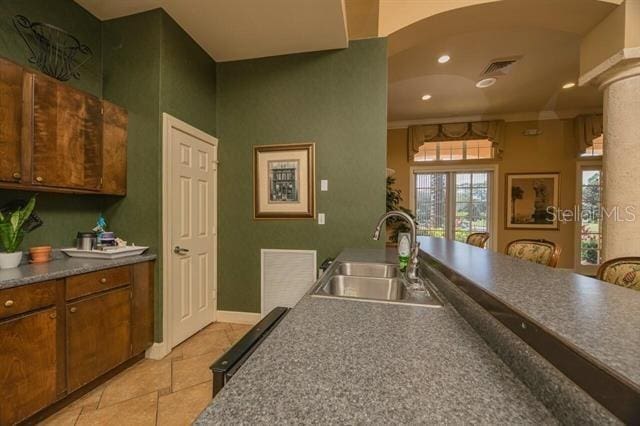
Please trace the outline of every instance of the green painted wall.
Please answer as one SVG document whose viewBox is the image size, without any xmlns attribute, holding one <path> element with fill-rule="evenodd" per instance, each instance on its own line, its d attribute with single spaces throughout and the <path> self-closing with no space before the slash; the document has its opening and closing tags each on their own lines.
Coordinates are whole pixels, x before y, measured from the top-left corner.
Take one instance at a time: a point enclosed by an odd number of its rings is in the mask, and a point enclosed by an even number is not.
<svg viewBox="0 0 640 426">
<path fill-rule="evenodd" d="M 127 196 L 113 201 L 105 211 L 112 228 L 129 241 L 150 246 L 153 252 L 162 253 L 162 177 L 161 173 L 162 155 L 162 113 L 166 112 L 211 134 L 216 134 L 216 64 L 163 10 L 157 9 L 152 11 L 104 22 L 103 27 L 104 71 L 104 98 L 127 108 L 129 115 L 128 162 L 128 183 Z M 155 299 L 156 321 L 156 341 L 162 341 L 162 258 L 156 261 L 156 286 Z"/>
<path fill-rule="evenodd" d="M 387 62 L 385 38 L 351 42 L 349 49 L 291 55 L 218 64 L 218 127 L 220 139 L 219 202 L 219 310 L 256 312 L 260 311 L 260 248 L 317 249 L 319 262 L 328 256 L 335 256 L 345 247 L 381 246 L 370 238 L 376 219 L 385 209 Z M 252 216 L 252 145 L 297 142 L 316 142 L 316 183 L 318 212 L 326 213 L 326 226 L 310 220 L 290 221 L 253 221 Z M 319 192 L 319 179 L 329 179 L 329 192 Z"/>
<path fill-rule="evenodd" d="M 161 110 L 211 135 L 216 135 L 216 64 L 206 52 L 167 14 L 163 12 L 162 17 L 163 24 L 162 29 L 161 72 Z"/>
<path fill-rule="evenodd" d="M 129 241 L 141 245 L 149 245 L 152 252 L 161 253 L 161 199 L 162 112 L 166 112 L 214 135 L 216 131 L 216 64 L 163 10 L 159 9 L 122 18 L 101 22 L 71 0 L 29 0 L 25 1 L 1 0 L 0 5 L 0 55 L 28 66 L 25 45 L 13 27 L 11 17 L 21 13 L 33 20 L 47 22 L 68 30 L 91 47 L 95 55 L 81 72 L 81 79 L 68 82 L 74 86 L 127 108 L 129 116 L 128 137 L 128 185 L 126 197 L 50 194 L 38 194 L 37 210 L 46 224 L 26 237 L 24 247 L 49 243 L 56 247 L 73 245 L 76 231 L 92 229 L 99 213 L 104 212 L 110 228 Z M 162 264 L 159 258 L 156 267 L 156 340 L 161 341 L 162 298 L 161 285 Z M 28 198 L 32 193 L 0 190 L 0 204 L 16 198 Z"/>
<path fill-rule="evenodd" d="M 18 14 L 24 15 L 32 21 L 46 22 L 57 26 L 68 31 L 93 50 L 92 58 L 83 66 L 79 80 L 73 79 L 67 83 L 97 96 L 102 95 L 102 63 L 101 24 L 99 20 L 71 0 L 0 0 L 0 56 L 29 67 L 34 67 L 28 62 L 29 51 L 13 26 L 12 17 Z M 73 245 L 75 237 L 75 232 L 81 230 L 91 230 L 105 202 L 104 198 L 97 196 L 83 196 L 40 193 L 38 197 L 36 210 L 46 224 L 26 237 L 22 249 L 32 246 L 48 244 L 58 247 Z M 14 199 L 27 199 L 32 193 L 4 190 L 0 190 L 0 205 Z"/>
<path fill-rule="evenodd" d="M 80 80 L 73 79 L 68 82 L 70 85 L 98 96 L 102 94 L 102 77 L 101 22 L 87 11 L 72 0 L 0 0 L 0 55 L 13 61 L 29 67 L 34 67 L 28 61 L 30 54 L 24 42 L 18 34 L 13 24 L 12 17 L 18 14 L 26 16 L 30 21 L 48 23 L 58 27 L 74 35 L 80 42 L 89 46 L 93 53 L 91 59 L 85 63 L 80 71 Z"/>
<path fill-rule="evenodd" d="M 72 245 L 75 231 L 91 229 L 99 212 L 104 211 L 113 229 L 131 242 L 150 245 L 154 252 L 161 252 L 161 153 L 162 111 L 166 112 L 220 138 L 219 213 L 219 309 L 259 312 L 260 248 L 318 249 L 318 260 L 335 255 L 346 246 L 376 246 L 369 238 L 373 224 L 384 208 L 386 133 L 386 40 L 376 39 L 353 42 L 349 49 L 217 64 L 161 9 L 101 23 L 70 0 L 1 0 L 0 5 L 0 55 L 25 64 L 24 49 L 11 24 L 10 17 L 18 13 L 68 29 L 94 50 L 95 56 L 82 72 L 81 80 L 69 83 L 123 106 L 129 111 L 128 172 L 128 195 L 124 198 L 80 195 L 39 194 L 38 210 L 46 225 L 28 236 L 25 246 L 47 243 L 57 246 Z M 329 179 L 329 192 L 317 192 L 318 212 L 327 213 L 327 225 L 319 226 L 314 221 L 256 222 L 252 219 L 251 147 L 255 144 L 291 143 L 311 140 L 316 143 L 317 179 Z M 156 340 L 162 340 L 161 265 L 158 261 L 156 275 Z M 0 190 L 0 203 L 30 194 Z"/>
<path fill-rule="evenodd" d="M 104 211 L 111 228 L 128 241 L 140 245 L 149 245 L 152 252 L 159 253 L 161 237 L 161 226 L 159 210 L 160 202 L 161 157 L 159 148 L 161 131 L 158 119 L 160 112 L 160 63 L 162 16 L 160 9 L 149 12 L 103 22 L 104 98 L 126 108 L 128 113 L 127 178 L 127 196 L 122 198 L 114 198 L 113 203 Z M 161 327 L 162 300 L 160 259 L 156 263 L 155 302 L 157 340 L 161 340 L 161 335 L 157 334 Z"/>
</svg>

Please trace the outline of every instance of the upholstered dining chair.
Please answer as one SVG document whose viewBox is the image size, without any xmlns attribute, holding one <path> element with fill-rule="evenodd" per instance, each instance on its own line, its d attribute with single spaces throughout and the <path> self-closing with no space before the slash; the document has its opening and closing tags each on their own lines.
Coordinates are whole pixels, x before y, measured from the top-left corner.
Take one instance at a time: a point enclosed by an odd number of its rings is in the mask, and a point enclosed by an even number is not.
<svg viewBox="0 0 640 426">
<path fill-rule="evenodd" d="M 466 240 L 466 243 L 470 245 L 482 248 L 485 248 L 486 241 L 490 238 L 490 234 L 486 232 L 476 232 L 478 233 L 473 233 L 469 234 Z"/>
<path fill-rule="evenodd" d="M 640 257 L 622 257 L 612 259 L 605 262 L 599 267 L 597 274 L 597 278 L 605 282 L 640 291 Z"/>
<path fill-rule="evenodd" d="M 561 248 L 556 243 L 542 239 L 518 239 L 510 242 L 506 248 L 505 253 L 510 256 L 551 267 L 556 267 L 561 252 Z"/>
</svg>

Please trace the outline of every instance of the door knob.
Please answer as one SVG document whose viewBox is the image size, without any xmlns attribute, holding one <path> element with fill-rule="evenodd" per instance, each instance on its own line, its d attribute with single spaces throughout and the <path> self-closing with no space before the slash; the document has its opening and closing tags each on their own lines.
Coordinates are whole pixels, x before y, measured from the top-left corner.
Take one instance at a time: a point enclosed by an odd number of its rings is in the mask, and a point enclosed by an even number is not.
<svg viewBox="0 0 640 426">
<path fill-rule="evenodd" d="M 17 172 L 13 173 L 12 177 L 16 180 L 20 180 L 21 178 L 21 173 Z"/>
<path fill-rule="evenodd" d="M 77 308 L 75 307 L 71 307 L 70 310 L 71 313 L 73 313 L 77 312 Z"/>
<path fill-rule="evenodd" d="M 40 176 L 38 176 L 35 178 L 36 182 L 40 183 L 44 181 L 44 178 Z"/>
<path fill-rule="evenodd" d="M 175 246 L 174 250 L 172 251 L 177 254 L 185 254 L 189 252 L 189 250 L 184 248 L 182 248 L 179 246 Z"/>
</svg>

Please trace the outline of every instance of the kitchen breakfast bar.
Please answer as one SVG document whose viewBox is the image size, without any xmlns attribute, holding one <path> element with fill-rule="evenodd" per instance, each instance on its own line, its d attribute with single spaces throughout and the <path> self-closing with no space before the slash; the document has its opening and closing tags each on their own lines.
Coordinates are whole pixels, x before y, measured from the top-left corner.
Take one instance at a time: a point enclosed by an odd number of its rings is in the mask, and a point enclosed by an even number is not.
<svg viewBox="0 0 640 426">
<path fill-rule="evenodd" d="M 308 293 L 263 342 L 199 417 L 196 424 L 363 423 L 415 424 L 420 423 L 539 424 L 571 423 L 592 424 L 640 423 L 640 363 L 636 354 L 640 344 L 640 294 L 566 271 L 552 269 L 460 243 L 425 237 L 421 241 L 420 275 L 430 281 L 444 307 L 420 306 L 320 297 Z M 345 249 L 334 262 L 396 262 L 396 251 L 380 249 Z"/>
</svg>

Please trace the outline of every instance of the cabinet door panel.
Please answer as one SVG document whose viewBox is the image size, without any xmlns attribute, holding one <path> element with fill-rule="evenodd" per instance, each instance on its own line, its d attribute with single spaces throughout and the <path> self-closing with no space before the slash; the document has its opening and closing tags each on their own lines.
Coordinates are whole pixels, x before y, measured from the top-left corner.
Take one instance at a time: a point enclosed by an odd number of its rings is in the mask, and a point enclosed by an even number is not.
<svg viewBox="0 0 640 426">
<path fill-rule="evenodd" d="M 40 75 L 34 77 L 34 124 L 32 164 L 34 184 L 55 187 L 98 190 L 101 184 L 102 170 L 102 126 L 101 103 L 99 99 Z"/>
<path fill-rule="evenodd" d="M 0 59 L 0 181 L 19 182 L 21 175 L 21 139 L 22 117 L 23 73 L 23 69 L 19 66 L 7 61 Z"/>
<path fill-rule="evenodd" d="M 139 354 L 148 348 L 153 344 L 154 332 L 154 310 L 153 303 L 154 281 L 154 262 L 145 262 L 133 265 L 132 269 L 133 273 L 133 291 L 132 339 L 132 355 Z"/>
<path fill-rule="evenodd" d="M 67 383 L 69 393 L 89 382 L 127 360 L 131 354 L 130 341 L 131 327 L 130 323 L 131 313 L 130 288 L 124 288 L 105 293 L 73 303 L 67 304 L 66 309 L 67 331 Z"/>
<path fill-rule="evenodd" d="M 126 195 L 127 155 L 127 138 L 128 116 L 126 110 L 107 101 L 103 101 L 103 177 L 102 192 L 107 194 L 120 195 Z"/>
<path fill-rule="evenodd" d="M 0 323 L 0 425 L 12 424 L 29 416 L 52 403 L 56 397 L 56 364 L 57 360 L 56 343 L 56 311 L 54 307 L 15 319 Z"/>
</svg>

